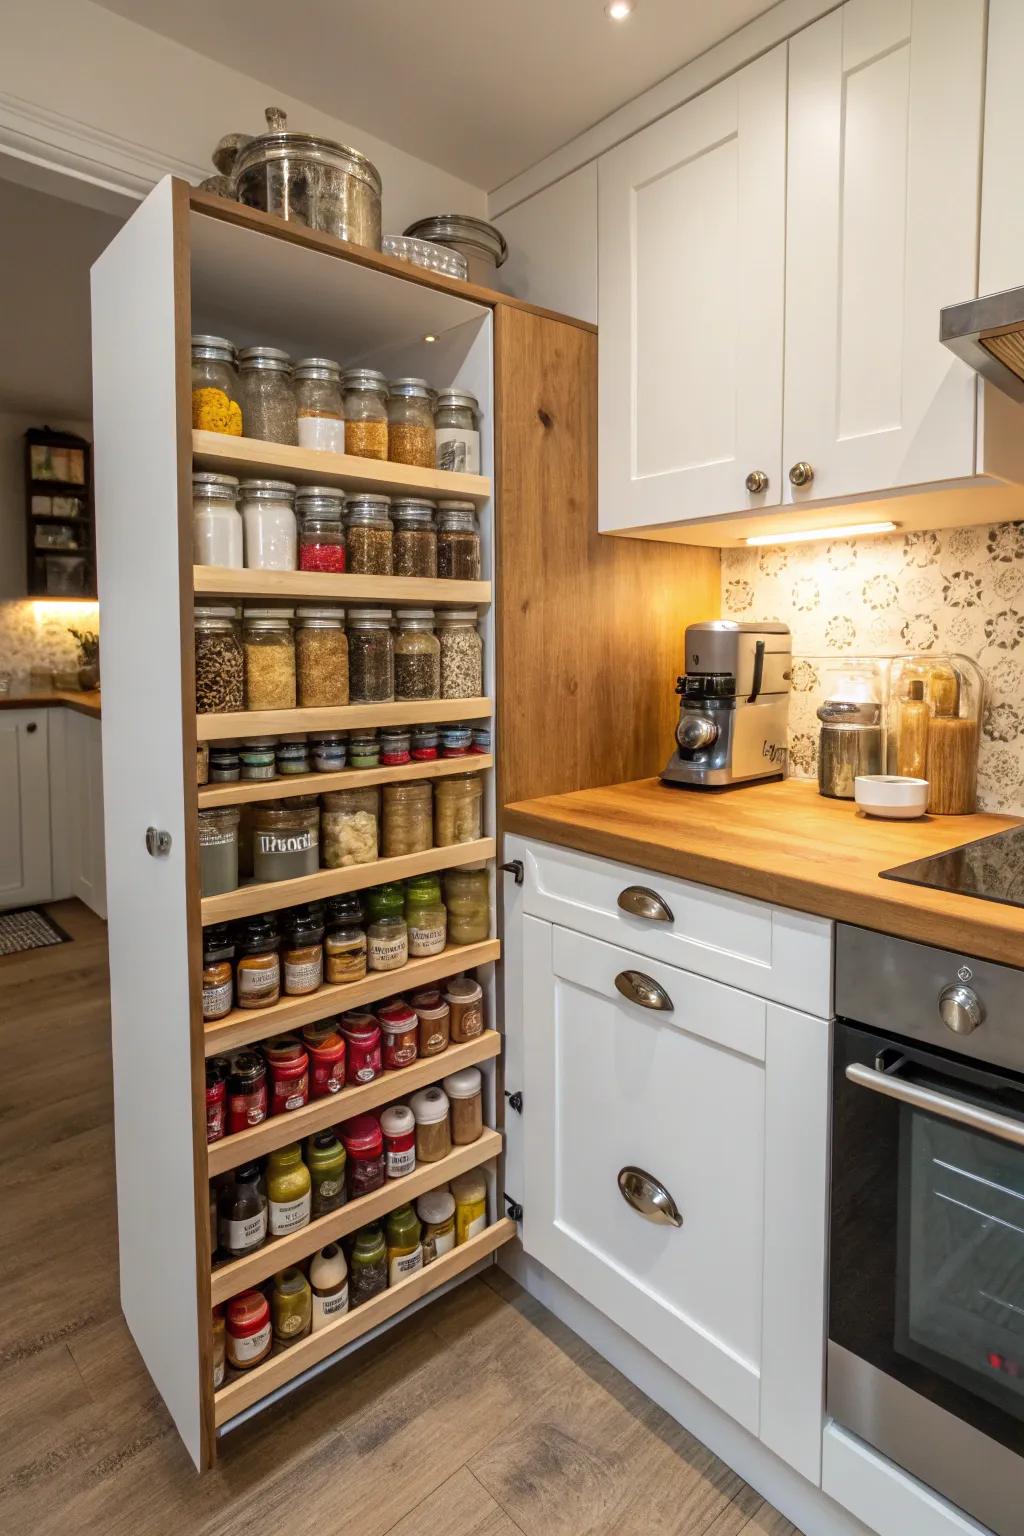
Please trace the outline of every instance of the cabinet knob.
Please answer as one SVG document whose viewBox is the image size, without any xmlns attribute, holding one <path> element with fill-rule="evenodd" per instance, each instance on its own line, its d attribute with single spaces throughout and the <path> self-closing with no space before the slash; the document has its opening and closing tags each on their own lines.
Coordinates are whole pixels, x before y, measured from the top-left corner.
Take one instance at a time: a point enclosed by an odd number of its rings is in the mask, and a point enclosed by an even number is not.
<svg viewBox="0 0 1024 1536">
<path fill-rule="evenodd" d="M 651 1222 L 670 1225 L 679 1229 L 683 1224 L 683 1217 L 666 1187 L 651 1175 L 638 1167 L 628 1166 L 621 1169 L 618 1175 L 618 1187 L 625 1201 L 639 1214 Z"/>
<path fill-rule="evenodd" d="M 630 1001 L 655 1011 L 672 1011 L 674 1005 L 666 991 L 652 978 L 641 972 L 634 970 L 624 970 L 615 977 L 615 985 L 620 994 Z"/>
<path fill-rule="evenodd" d="M 748 492 L 752 494 L 760 494 L 766 491 L 769 485 L 769 477 L 763 470 L 755 469 L 748 473 L 745 480 L 745 485 Z"/>
<path fill-rule="evenodd" d="M 145 839 L 146 849 L 152 857 L 162 857 L 169 854 L 172 843 L 171 833 L 151 826 L 146 829 Z"/>
<path fill-rule="evenodd" d="M 29 722 L 26 726 L 26 733 L 31 734 L 35 733 L 37 730 L 37 722 Z"/>
<path fill-rule="evenodd" d="M 803 487 L 810 484 L 814 478 L 814 468 L 805 461 L 799 461 L 790 468 L 789 475 L 789 480 L 794 487 Z"/>
<path fill-rule="evenodd" d="M 674 918 L 672 911 L 662 897 L 652 889 L 637 885 L 632 885 L 623 889 L 618 896 L 617 903 L 620 909 L 630 914 L 655 922 L 672 922 Z"/>
</svg>

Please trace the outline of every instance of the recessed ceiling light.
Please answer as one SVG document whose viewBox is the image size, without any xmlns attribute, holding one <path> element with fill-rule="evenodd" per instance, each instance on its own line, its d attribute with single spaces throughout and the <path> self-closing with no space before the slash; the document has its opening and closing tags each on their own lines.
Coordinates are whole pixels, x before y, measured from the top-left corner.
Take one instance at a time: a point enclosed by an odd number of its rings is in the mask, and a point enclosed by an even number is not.
<svg viewBox="0 0 1024 1536">
<path fill-rule="evenodd" d="M 766 546 L 818 540 L 829 538 L 842 538 L 890 532 L 896 529 L 899 525 L 891 520 L 877 522 L 838 526 L 833 528 L 824 528 L 804 530 L 795 530 L 791 532 L 746 536 L 745 543 L 749 546 Z"/>
<path fill-rule="evenodd" d="M 436 335 L 428 334 L 423 337 L 424 342 L 429 343 L 434 343 L 437 339 Z"/>
<path fill-rule="evenodd" d="M 609 18 L 619 22 L 628 18 L 635 8 L 635 0 L 610 0 L 605 9 Z"/>
</svg>

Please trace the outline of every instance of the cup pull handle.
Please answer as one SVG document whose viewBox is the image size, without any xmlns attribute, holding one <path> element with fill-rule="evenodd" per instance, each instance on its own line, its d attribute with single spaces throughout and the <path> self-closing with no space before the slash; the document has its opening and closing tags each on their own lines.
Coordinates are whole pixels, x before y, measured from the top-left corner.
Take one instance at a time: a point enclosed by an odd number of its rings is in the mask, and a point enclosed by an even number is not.
<svg viewBox="0 0 1024 1536">
<path fill-rule="evenodd" d="M 683 1217 L 670 1194 L 662 1183 L 645 1171 L 635 1166 L 626 1166 L 618 1173 L 618 1187 L 625 1201 L 640 1215 L 651 1222 L 681 1228 L 683 1224 Z"/>
<path fill-rule="evenodd" d="M 615 976 L 615 985 L 618 992 L 628 1000 L 651 1010 L 669 1012 L 673 1010 L 673 1002 L 665 990 L 652 978 L 641 972 L 634 970 L 624 970 Z"/>
<path fill-rule="evenodd" d="M 629 885 L 620 892 L 617 903 L 620 909 L 630 914 L 655 922 L 672 922 L 674 918 L 670 907 L 656 891 L 640 885 Z"/>
</svg>

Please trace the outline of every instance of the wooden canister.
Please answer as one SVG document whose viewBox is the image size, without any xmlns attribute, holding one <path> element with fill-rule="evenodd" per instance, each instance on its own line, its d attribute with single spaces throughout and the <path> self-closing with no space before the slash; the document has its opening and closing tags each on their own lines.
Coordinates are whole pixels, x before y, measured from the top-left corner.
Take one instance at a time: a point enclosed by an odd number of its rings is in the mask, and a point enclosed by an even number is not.
<svg viewBox="0 0 1024 1536">
<path fill-rule="evenodd" d="M 930 788 L 927 810 L 932 814 L 949 815 L 973 813 L 976 807 L 978 737 L 978 723 L 976 719 L 937 715 L 930 720 L 928 732 L 927 772 Z"/>
</svg>

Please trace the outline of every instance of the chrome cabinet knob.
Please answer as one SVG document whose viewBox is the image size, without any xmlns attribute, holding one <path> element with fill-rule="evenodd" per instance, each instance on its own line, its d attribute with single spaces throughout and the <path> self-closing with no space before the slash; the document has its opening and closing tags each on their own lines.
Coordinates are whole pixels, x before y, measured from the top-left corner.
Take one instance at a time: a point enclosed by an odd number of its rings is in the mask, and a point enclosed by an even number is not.
<svg viewBox="0 0 1024 1536">
<path fill-rule="evenodd" d="M 628 1000 L 646 1008 L 657 1011 L 672 1011 L 674 1005 L 666 991 L 652 978 L 641 972 L 634 970 L 625 970 L 615 976 L 615 985 L 620 994 Z"/>
<path fill-rule="evenodd" d="M 683 1217 L 666 1187 L 651 1175 L 638 1167 L 628 1166 L 620 1170 L 617 1181 L 619 1189 L 625 1201 L 639 1214 L 649 1221 L 679 1228 L 683 1226 Z"/>
<path fill-rule="evenodd" d="M 752 494 L 760 494 L 766 491 L 769 485 L 769 477 L 763 470 L 755 469 L 748 473 L 745 480 L 745 485 L 748 492 Z"/>
<path fill-rule="evenodd" d="M 695 752 L 703 750 L 714 744 L 720 734 L 718 724 L 704 716 L 691 714 L 683 717 L 678 724 L 676 734 L 677 742 L 681 750 Z"/>
<path fill-rule="evenodd" d="M 796 487 L 803 487 L 810 484 L 814 478 L 814 471 L 812 466 L 805 461 L 799 461 L 790 468 L 789 479 L 792 485 Z"/>
<path fill-rule="evenodd" d="M 980 998 L 970 987 L 957 983 L 946 986 L 939 994 L 938 1007 L 942 1022 L 956 1035 L 969 1035 L 984 1021 L 985 1011 Z"/>
<path fill-rule="evenodd" d="M 622 889 L 616 902 L 620 909 L 630 914 L 655 922 L 671 922 L 675 919 L 672 910 L 658 893 L 649 888 L 636 885 L 632 885 Z"/>
</svg>

